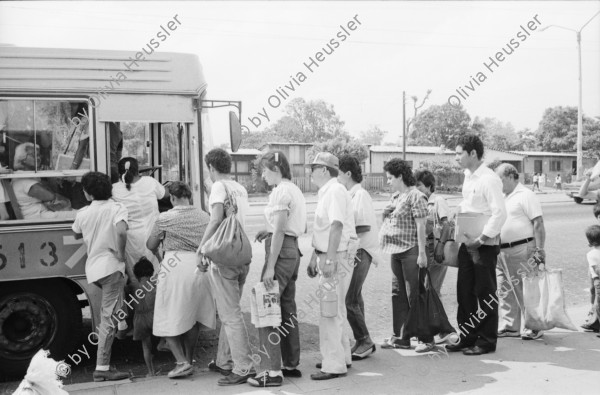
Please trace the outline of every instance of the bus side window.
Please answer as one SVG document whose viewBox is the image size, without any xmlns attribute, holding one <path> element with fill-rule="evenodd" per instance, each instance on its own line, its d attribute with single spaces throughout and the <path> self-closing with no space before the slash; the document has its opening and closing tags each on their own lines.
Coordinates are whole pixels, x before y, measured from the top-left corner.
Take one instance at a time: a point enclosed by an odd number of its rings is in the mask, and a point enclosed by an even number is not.
<svg viewBox="0 0 600 395">
<path fill-rule="evenodd" d="M 84 171 L 90 169 L 87 103 L 82 101 L 0 99 L 0 176 L 3 186 L 0 195 L 0 203 L 7 207 L 7 203 L 1 200 L 9 200 L 15 219 L 72 219 L 75 215 L 75 210 L 87 204 L 81 186 L 76 177 L 65 177 L 62 171 L 78 169 Z M 1 211 L 0 215 L 5 216 Z"/>
</svg>

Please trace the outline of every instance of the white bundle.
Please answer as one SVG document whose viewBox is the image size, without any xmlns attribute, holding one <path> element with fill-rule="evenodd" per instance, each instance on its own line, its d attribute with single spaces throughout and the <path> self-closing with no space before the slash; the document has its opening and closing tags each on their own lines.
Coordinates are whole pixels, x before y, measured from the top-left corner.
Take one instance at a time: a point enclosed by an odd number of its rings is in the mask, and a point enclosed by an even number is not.
<svg viewBox="0 0 600 395">
<path fill-rule="evenodd" d="M 267 290 L 263 282 L 258 283 L 252 290 L 251 303 L 251 321 L 257 328 L 270 327 L 277 327 L 281 325 L 281 309 L 279 295 L 279 286 L 278 281 L 274 280 L 274 286 L 269 290 Z"/>
<path fill-rule="evenodd" d="M 29 366 L 25 377 L 13 395 L 68 395 L 68 392 L 62 389 L 63 384 L 58 377 L 58 374 L 66 376 L 70 371 L 69 365 L 62 362 L 58 362 L 48 357 L 49 352 L 45 350 L 39 350 L 32 359 Z"/>
</svg>

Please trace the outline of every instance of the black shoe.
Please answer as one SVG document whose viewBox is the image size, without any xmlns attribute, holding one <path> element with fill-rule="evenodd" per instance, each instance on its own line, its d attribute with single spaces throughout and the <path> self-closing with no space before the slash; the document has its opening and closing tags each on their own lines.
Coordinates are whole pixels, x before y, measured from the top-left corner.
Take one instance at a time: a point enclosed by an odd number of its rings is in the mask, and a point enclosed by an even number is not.
<svg viewBox="0 0 600 395">
<path fill-rule="evenodd" d="M 496 350 L 481 347 L 479 346 L 473 346 L 463 351 L 463 354 L 468 356 L 481 355 L 493 352 Z"/>
<path fill-rule="evenodd" d="M 302 377 L 302 374 L 300 370 L 296 369 L 287 369 L 283 368 L 282 371 L 284 377 L 289 377 L 298 378 Z"/>
<path fill-rule="evenodd" d="M 322 363 L 320 362 L 316 364 L 315 367 L 319 369 L 323 368 L 322 367 Z M 346 364 L 346 366 L 348 369 L 351 368 L 352 365 L 350 364 Z"/>
<path fill-rule="evenodd" d="M 220 373 L 224 376 L 229 376 L 232 372 L 232 370 L 224 369 L 218 366 L 214 360 L 213 359 L 210 363 L 209 361 L 208 368 L 211 372 L 212 371 Z"/>
<path fill-rule="evenodd" d="M 280 375 L 274 376 L 270 376 L 268 372 L 264 372 L 254 377 L 248 378 L 247 383 L 255 387 L 272 387 L 281 386 L 283 382 L 283 377 L 279 376 Z"/>
<path fill-rule="evenodd" d="M 218 385 L 222 386 L 237 385 L 246 383 L 248 379 L 255 377 L 255 373 L 244 375 L 240 375 L 233 373 L 231 373 L 231 374 L 218 380 Z"/>
<path fill-rule="evenodd" d="M 460 343 L 447 345 L 446 344 L 445 348 L 447 351 L 452 352 L 456 352 L 463 351 L 471 347 L 471 346 L 461 342 L 458 342 Z"/>
<path fill-rule="evenodd" d="M 582 324 L 581 327 L 582 328 L 586 331 L 595 332 L 599 332 L 600 328 L 598 321 L 596 321 L 592 323 L 585 322 L 587 323 Z"/>
<path fill-rule="evenodd" d="M 327 380 L 336 378 L 346 376 L 346 373 L 339 374 L 331 373 L 320 372 L 312 374 L 311 375 L 311 379 L 314 380 Z"/>
<path fill-rule="evenodd" d="M 93 373 L 93 382 L 110 381 L 115 381 L 127 379 L 131 376 L 126 372 L 120 372 L 115 370 L 101 371 L 95 370 Z"/>
</svg>

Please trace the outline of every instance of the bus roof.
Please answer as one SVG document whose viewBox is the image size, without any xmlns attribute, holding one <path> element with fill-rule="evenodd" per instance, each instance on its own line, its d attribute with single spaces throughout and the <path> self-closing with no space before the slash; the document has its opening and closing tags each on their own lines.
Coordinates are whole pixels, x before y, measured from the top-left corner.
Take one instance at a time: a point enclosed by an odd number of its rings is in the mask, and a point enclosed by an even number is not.
<svg viewBox="0 0 600 395">
<path fill-rule="evenodd" d="M 72 93 L 96 95 L 103 91 L 109 94 L 116 93 L 147 93 L 199 95 L 207 88 L 198 57 L 193 54 L 154 52 L 149 55 L 141 51 L 140 60 L 136 60 L 136 51 L 130 51 L 15 47 L 0 47 L 0 93 L 20 93 L 29 92 L 52 93 Z"/>
</svg>

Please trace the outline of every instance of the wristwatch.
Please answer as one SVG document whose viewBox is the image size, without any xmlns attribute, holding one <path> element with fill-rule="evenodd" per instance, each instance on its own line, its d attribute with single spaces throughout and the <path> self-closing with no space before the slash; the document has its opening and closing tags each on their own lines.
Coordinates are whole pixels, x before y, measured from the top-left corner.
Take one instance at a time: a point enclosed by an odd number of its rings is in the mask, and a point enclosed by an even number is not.
<svg viewBox="0 0 600 395">
<path fill-rule="evenodd" d="M 334 263 L 334 261 L 330 259 L 326 259 L 325 261 L 325 265 L 330 265 Z"/>
</svg>

